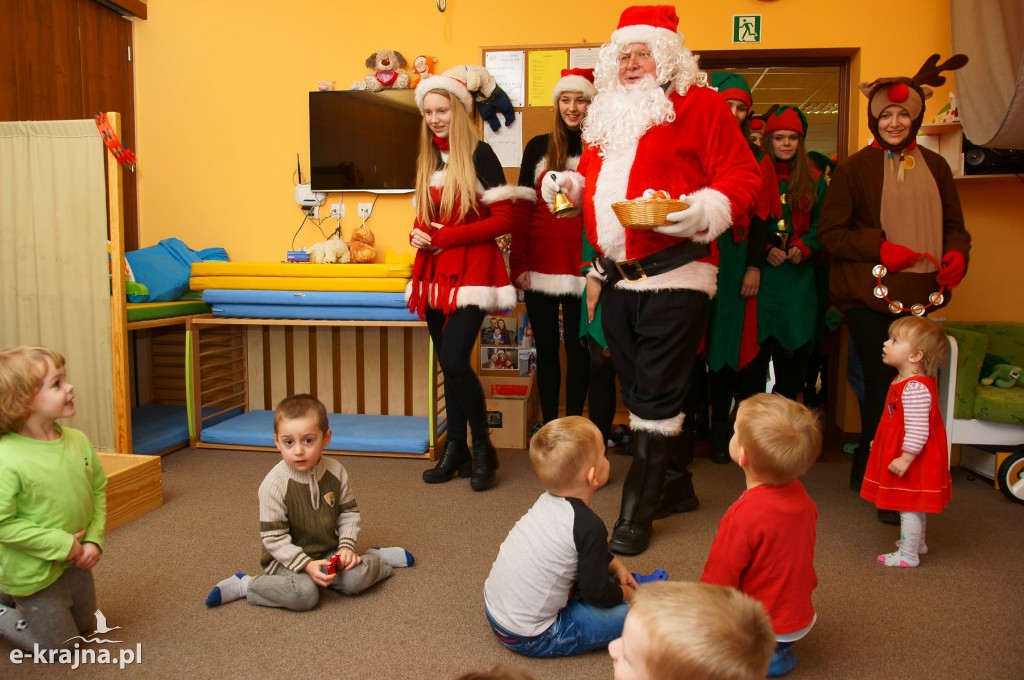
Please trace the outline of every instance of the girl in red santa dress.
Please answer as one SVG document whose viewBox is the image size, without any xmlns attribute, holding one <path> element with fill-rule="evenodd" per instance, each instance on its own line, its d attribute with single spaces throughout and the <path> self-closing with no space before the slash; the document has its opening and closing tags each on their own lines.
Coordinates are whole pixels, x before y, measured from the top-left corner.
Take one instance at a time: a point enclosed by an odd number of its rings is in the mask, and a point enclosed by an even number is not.
<svg viewBox="0 0 1024 680">
<path fill-rule="evenodd" d="M 534 200 L 534 191 L 506 185 L 500 162 L 491 147 L 479 139 L 472 121 L 473 99 L 463 82 L 444 75 L 424 78 L 416 88 L 415 99 L 423 115 L 415 187 L 416 216 L 409 243 L 418 249 L 406 297 L 409 308 L 426 321 L 445 380 L 447 415 L 447 444 L 436 466 L 422 473 L 427 483 L 448 482 L 457 471 L 461 477 L 471 476 L 471 488 L 476 492 L 494 485 L 499 460 L 488 436 L 483 388 L 472 366 L 472 351 L 486 313 L 511 309 L 516 303 L 516 291 L 510 283 L 496 238 L 511 231 L 516 199 Z M 471 436 L 471 450 L 467 443 L 467 427 Z"/>
<path fill-rule="evenodd" d="M 875 434 L 860 492 L 861 497 L 873 503 L 881 510 L 899 511 L 901 532 L 896 551 L 878 556 L 877 561 L 885 566 L 908 568 L 918 566 L 920 556 L 928 551 L 925 539 L 926 513 L 938 513 L 946 507 L 951 497 L 951 477 L 949 472 L 947 443 L 943 421 L 939 409 L 935 370 L 947 353 L 947 336 L 939 324 L 923 317 L 909 316 L 897 319 L 889 327 L 889 339 L 883 344 L 882 361 L 899 372 L 889 388 L 882 417 Z"/>
<path fill-rule="evenodd" d="M 581 274 L 583 221 L 580 209 L 569 215 L 555 216 L 543 200 L 537 200 L 531 210 L 520 212 L 512 234 L 510 261 L 511 277 L 516 286 L 524 290 L 524 299 L 533 330 L 537 353 L 537 380 L 543 421 L 550 422 L 558 417 L 561 370 L 559 351 L 559 309 L 564 327 L 563 339 L 566 357 L 566 415 L 581 415 L 587 395 L 589 364 L 588 349 L 580 338 L 581 298 L 585 281 Z M 591 100 L 596 93 L 592 69 L 564 69 L 554 88 L 552 99 L 556 108 L 553 132 L 533 137 L 525 146 L 519 179 L 520 186 L 530 188 L 538 195 L 546 172 L 575 170 L 582 152 L 581 127 Z"/>
</svg>

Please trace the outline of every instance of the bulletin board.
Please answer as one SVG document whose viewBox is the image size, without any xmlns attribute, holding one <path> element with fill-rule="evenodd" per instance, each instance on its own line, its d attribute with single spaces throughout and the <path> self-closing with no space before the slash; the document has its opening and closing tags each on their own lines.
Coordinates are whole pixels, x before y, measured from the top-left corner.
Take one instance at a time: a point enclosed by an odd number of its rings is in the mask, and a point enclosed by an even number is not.
<svg viewBox="0 0 1024 680">
<path fill-rule="evenodd" d="M 535 136 L 552 132 L 555 110 L 551 102 L 552 88 L 559 78 L 561 68 L 578 68 L 593 67 L 600 44 L 581 43 L 556 45 L 519 45 L 482 48 L 481 62 L 484 66 L 508 56 L 508 62 L 515 62 L 517 53 L 522 53 L 522 82 L 517 82 L 499 69 L 491 69 L 496 81 L 509 95 L 515 105 L 518 125 L 514 128 L 503 128 L 493 136 L 498 142 L 506 132 L 521 131 L 520 151 L 513 164 L 504 154 L 500 153 L 507 182 L 511 184 L 518 183 L 521 160 L 521 149 Z M 490 132 L 481 121 L 482 135 L 486 141 L 491 142 L 487 137 Z"/>
</svg>

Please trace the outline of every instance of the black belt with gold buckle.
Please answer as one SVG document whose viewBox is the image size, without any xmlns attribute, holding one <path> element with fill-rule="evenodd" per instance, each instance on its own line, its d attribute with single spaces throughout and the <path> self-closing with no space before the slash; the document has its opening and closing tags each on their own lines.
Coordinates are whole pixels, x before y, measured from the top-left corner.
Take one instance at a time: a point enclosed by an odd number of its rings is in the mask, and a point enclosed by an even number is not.
<svg viewBox="0 0 1024 680">
<path fill-rule="evenodd" d="M 613 285 L 620 280 L 634 283 L 677 268 L 710 254 L 710 245 L 690 241 L 685 241 L 643 258 L 635 258 L 619 261 L 604 257 L 596 257 L 594 263 L 595 269 L 606 277 L 606 285 Z"/>
</svg>

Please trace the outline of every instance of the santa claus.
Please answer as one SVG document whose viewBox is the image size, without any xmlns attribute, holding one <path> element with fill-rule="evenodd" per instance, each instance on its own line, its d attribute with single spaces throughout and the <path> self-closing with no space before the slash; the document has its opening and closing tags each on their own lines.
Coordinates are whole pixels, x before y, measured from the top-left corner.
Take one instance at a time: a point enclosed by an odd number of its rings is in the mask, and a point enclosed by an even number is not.
<svg viewBox="0 0 1024 680">
<path fill-rule="evenodd" d="M 599 253 L 588 276 L 588 304 L 591 314 L 600 296 L 605 334 L 630 413 L 630 424 L 635 433 L 632 464 L 624 484 L 620 515 L 609 544 L 614 553 L 637 554 L 648 547 L 654 518 L 697 508 L 698 502 L 678 439 L 683 425 L 683 402 L 703 332 L 708 301 L 715 294 L 717 269 L 711 256 L 711 243 L 754 205 L 760 181 L 757 166 L 726 104 L 710 87 L 693 54 L 684 46 L 675 9 L 670 6 L 636 6 L 625 9 L 609 43 L 602 47 L 595 73 L 596 93 L 582 130 L 586 148 L 576 171 L 549 173 L 542 186 L 543 199 L 551 204 L 556 194 L 564 191 L 583 211 L 587 237 Z M 617 201 L 640 198 L 649 190 L 663 190 L 687 204 L 686 209 L 668 214 L 665 224 L 652 229 L 624 229 L 610 206 Z"/>
</svg>

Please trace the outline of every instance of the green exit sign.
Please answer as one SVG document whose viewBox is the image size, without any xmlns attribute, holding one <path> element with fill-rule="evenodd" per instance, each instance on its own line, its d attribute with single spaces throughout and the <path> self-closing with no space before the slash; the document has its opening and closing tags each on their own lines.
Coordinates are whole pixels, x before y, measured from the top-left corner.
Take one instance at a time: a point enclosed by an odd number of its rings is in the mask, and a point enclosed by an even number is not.
<svg viewBox="0 0 1024 680">
<path fill-rule="evenodd" d="M 733 42 L 752 44 L 761 42 L 762 30 L 762 15 L 734 15 L 733 20 Z"/>
</svg>

